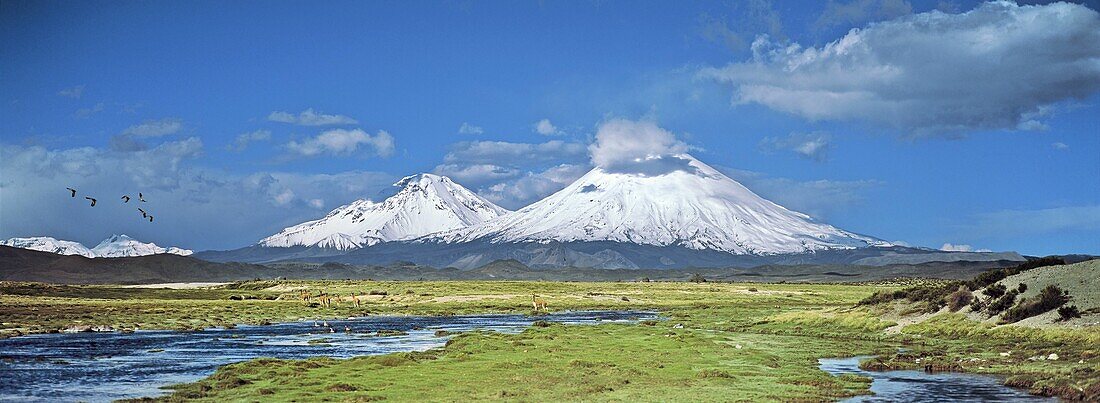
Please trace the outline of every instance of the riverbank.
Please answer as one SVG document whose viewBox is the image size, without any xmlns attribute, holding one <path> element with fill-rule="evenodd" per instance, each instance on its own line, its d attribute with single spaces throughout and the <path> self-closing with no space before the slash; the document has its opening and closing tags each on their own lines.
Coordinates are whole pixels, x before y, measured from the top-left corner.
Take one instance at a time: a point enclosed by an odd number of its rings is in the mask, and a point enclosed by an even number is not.
<svg viewBox="0 0 1100 403">
<path fill-rule="evenodd" d="M 0 285 L 1 321 L 7 334 L 53 331 L 78 324 L 127 328 L 192 329 L 213 326 L 387 314 L 452 315 L 470 313 L 532 313 L 532 293 L 547 301 L 549 310 L 657 310 L 668 320 L 628 325 L 534 327 L 516 335 L 476 333 L 458 335 L 442 349 L 353 359 L 255 360 L 224 366 L 208 379 L 181 386 L 165 401 L 192 400 L 433 400 L 505 399 L 519 400 L 830 400 L 868 393 L 869 378 L 857 376 L 834 377 L 818 369 L 818 358 L 877 354 L 886 360 L 955 363 L 942 369 L 1009 375 L 1034 392 L 1071 397 L 1069 391 L 1094 389 L 1100 365 L 1094 350 L 1096 329 L 1015 330 L 1011 325 L 975 332 L 972 326 L 991 326 L 948 315 L 888 333 L 897 324 L 855 304 L 876 291 L 898 289 L 896 285 L 653 283 L 461 282 L 339 282 L 281 281 L 236 283 L 208 289 L 173 290 L 7 284 Z M 328 307 L 300 297 L 322 293 L 336 298 Z M 1059 360 L 1028 360 L 1035 355 L 1057 353 Z M 918 356 L 897 356 L 898 347 Z M 1011 350 L 1007 360 L 998 353 Z"/>
</svg>

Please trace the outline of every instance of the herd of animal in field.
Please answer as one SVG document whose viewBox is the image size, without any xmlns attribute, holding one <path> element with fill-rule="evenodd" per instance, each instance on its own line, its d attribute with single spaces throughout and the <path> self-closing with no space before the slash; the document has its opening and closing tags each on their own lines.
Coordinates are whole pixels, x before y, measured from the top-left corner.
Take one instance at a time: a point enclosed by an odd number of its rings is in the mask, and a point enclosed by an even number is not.
<svg viewBox="0 0 1100 403">
<path fill-rule="evenodd" d="M 150 223 L 154 221 L 154 216 L 146 211 L 145 209 L 138 207 L 137 211 L 141 213 L 143 219 L 147 219 Z M 97 198 L 90 196 L 85 196 L 84 198 L 90 201 L 89 207 L 95 207 L 97 203 Z M 70 197 L 74 199 L 77 195 L 77 190 L 70 187 L 65 188 L 70 192 Z M 131 196 L 123 194 L 120 199 L 124 205 L 131 200 Z M 147 202 L 144 197 L 143 193 L 139 192 L 138 197 L 139 201 L 143 203 Z"/>
</svg>

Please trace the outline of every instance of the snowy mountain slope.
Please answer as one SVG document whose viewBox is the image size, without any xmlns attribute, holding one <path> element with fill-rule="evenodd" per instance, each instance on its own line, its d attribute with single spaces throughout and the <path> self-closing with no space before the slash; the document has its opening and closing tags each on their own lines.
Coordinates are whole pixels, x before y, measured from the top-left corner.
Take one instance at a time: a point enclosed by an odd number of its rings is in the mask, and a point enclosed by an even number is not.
<svg viewBox="0 0 1100 403">
<path fill-rule="evenodd" d="M 77 242 L 60 240 L 50 237 L 28 237 L 24 238 L 11 238 L 7 240 L 0 241 L 0 245 L 9 246 L 18 248 L 34 250 L 53 253 L 63 255 L 78 255 L 88 257 L 95 257 L 93 252 L 83 245 Z"/>
<path fill-rule="evenodd" d="M 383 242 L 410 239 L 437 232 L 455 229 L 481 223 L 509 212 L 488 201 L 444 176 L 429 174 L 420 174 L 407 177 L 394 184 L 400 191 L 380 203 L 374 203 L 368 200 L 358 200 L 334 210 L 321 219 L 289 227 L 276 234 L 261 240 L 258 245 L 268 247 L 313 246 L 342 250 L 350 250 Z"/>
<path fill-rule="evenodd" d="M 0 241 L 0 245 L 49 252 L 64 255 L 79 255 L 91 258 L 98 257 L 120 257 L 141 256 L 168 253 L 184 256 L 192 255 L 193 251 L 175 247 L 163 248 L 151 243 L 143 243 L 125 235 L 115 235 L 103 241 L 94 248 L 90 249 L 77 242 L 60 240 L 50 237 L 12 238 L 5 241 Z"/>
<path fill-rule="evenodd" d="M 95 257 L 123 257 L 142 256 L 167 253 L 185 256 L 191 255 L 194 251 L 173 247 L 166 248 L 160 247 L 153 243 L 143 243 L 124 234 L 122 235 L 114 235 L 101 242 L 91 250 Z"/>
<path fill-rule="evenodd" d="M 613 172 L 597 167 L 561 191 L 515 212 L 471 227 L 441 233 L 422 238 L 426 242 L 459 243 L 481 240 L 497 243 L 608 241 L 659 246 L 680 246 L 696 250 L 713 250 L 736 254 L 766 255 L 803 253 L 824 250 L 890 245 L 883 241 L 849 232 L 815 221 L 807 215 L 789 210 L 760 197 L 722 173 L 686 154 L 640 161 L 650 174 Z"/>
</svg>

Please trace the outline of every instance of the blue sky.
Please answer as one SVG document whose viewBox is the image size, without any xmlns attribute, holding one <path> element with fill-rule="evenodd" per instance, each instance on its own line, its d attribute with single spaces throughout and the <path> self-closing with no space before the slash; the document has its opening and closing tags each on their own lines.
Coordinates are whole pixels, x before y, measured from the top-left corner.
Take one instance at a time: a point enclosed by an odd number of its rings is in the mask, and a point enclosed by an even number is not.
<svg viewBox="0 0 1100 403">
<path fill-rule="evenodd" d="M 922 246 L 958 245 L 1031 254 L 1100 253 L 1100 19 L 1096 2 L 1080 5 L 878 0 L 822 2 L 740 2 L 298 2 L 2 2 L 0 14 L 0 237 L 47 235 L 92 244 L 114 233 L 198 250 L 237 248 L 358 198 L 374 198 L 397 178 L 419 172 L 443 173 L 511 210 L 556 191 L 591 167 L 586 147 L 607 119 L 653 120 L 693 147 L 692 153 L 770 199 L 848 230 Z M 107 200 L 142 190 L 158 213 L 155 225 L 136 220 L 126 205 L 92 211 L 67 198 L 66 185 Z"/>
</svg>

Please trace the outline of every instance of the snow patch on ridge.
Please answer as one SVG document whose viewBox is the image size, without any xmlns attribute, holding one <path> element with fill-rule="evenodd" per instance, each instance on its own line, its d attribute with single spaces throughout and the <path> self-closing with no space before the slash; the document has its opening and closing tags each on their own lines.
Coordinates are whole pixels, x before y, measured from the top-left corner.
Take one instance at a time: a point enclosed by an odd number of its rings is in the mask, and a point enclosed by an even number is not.
<svg viewBox="0 0 1100 403">
<path fill-rule="evenodd" d="M 61 240 L 49 237 L 12 238 L 4 241 L 0 241 L 0 245 L 10 246 L 19 248 L 42 251 L 64 255 L 78 255 L 91 258 L 100 257 L 123 257 L 142 256 L 158 254 L 174 254 L 184 256 L 192 255 L 193 251 L 176 247 L 162 248 L 153 243 L 143 243 L 123 234 L 124 235 L 114 235 L 104 240 L 95 247 L 90 249 L 77 242 Z"/>
</svg>

